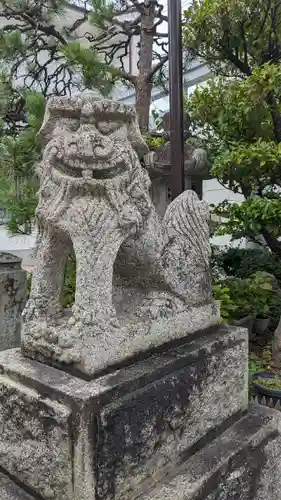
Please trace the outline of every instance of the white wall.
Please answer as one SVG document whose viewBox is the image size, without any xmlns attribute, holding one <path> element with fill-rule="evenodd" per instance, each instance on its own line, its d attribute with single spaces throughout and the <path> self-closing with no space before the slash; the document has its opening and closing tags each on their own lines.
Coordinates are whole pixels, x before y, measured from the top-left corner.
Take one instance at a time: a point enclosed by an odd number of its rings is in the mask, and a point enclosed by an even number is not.
<svg viewBox="0 0 281 500">
<path fill-rule="evenodd" d="M 29 236 L 15 236 L 11 237 L 6 230 L 4 226 L 0 226 L 0 252 L 6 252 L 11 253 L 23 259 L 23 265 L 28 267 L 33 265 L 34 259 L 33 251 L 35 247 L 36 239 L 36 233 Z"/>
<path fill-rule="evenodd" d="M 244 200 L 243 196 L 239 194 L 236 194 L 229 190 L 225 188 L 215 179 L 212 179 L 203 181 L 203 199 L 209 203 L 215 205 L 227 200 L 231 202 L 239 202 Z M 239 240 L 231 241 L 231 236 L 220 236 L 212 238 L 212 243 L 216 245 L 242 247 L 248 246 L 248 242 L 244 239 Z"/>
</svg>

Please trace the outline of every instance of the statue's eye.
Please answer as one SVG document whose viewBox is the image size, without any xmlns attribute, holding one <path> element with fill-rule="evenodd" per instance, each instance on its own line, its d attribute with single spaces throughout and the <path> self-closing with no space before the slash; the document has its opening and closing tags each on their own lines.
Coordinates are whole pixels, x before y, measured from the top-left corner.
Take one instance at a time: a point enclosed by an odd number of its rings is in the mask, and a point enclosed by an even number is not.
<svg viewBox="0 0 281 500">
<path fill-rule="evenodd" d="M 100 132 L 105 135 L 108 135 L 115 132 L 116 131 L 121 127 L 121 123 L 117 122 L 109 121 L 101 121 L 97 122 L 97 127 Z"/>
</svg>

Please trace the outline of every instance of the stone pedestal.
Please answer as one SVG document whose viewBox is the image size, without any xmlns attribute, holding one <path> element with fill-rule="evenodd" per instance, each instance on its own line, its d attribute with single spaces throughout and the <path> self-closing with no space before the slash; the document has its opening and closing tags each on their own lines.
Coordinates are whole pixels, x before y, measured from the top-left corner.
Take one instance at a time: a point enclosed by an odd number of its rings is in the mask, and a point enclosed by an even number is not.
<svg viewBox="0 0 281 500">
<path fill-rule="evenodd" d="M 149 353 L 142 359 L 90 381 L 86 381 L 22 356 L 18 349 L 0 353 L 0 469 L 21 487 L 27 498 L 63 500 L 235 500 L 277 500 L 278 480 L 271 491 L 270 480 L 281 472 L 279 461 L 281 416 L 278 412 L 263 408 L 248 410 L 247 351 L 247 330 L 237 327 L 218 326 L 196 333 L 187 343 L 182 341 L 170 346 L 163 352 Z M 10 499 L 18 500 L 26 497 L 13 495 Z"/>
<path fill-rule="evenodd" d="M 0 496 L 1 500 L 31 500 L 35 498 L 34 496 L 32 497 L 21 488 L 12 481 L 8 476 L 1 473 L 0 474 Z"/>
<path fill-rule="evenodd" d="M 14 500 L 33 498 L 41 500 L 278 500 L 279 482 L 270 489 L 269 485 L 280 472 L 280 415 L 264 409 L 248 412 L 248 345 L 247 330 L 240 327 L 218 326 L 220 318 L 219 306 L 213 299 L 210 267 L 209 210 L 193 191 L 185 191 L 168 206 L 163 221 L 158 217 L 150 196 L 150 178 L 138 159 L 147 149 L 139 130 L 135 108 L 103 99 L 93 91 L 80 94 L 55 97 L 49 101 L 39 136 L 44 149 L 42 159 L 36 170 L 40 180 L 39 200 L 36 213 L 41 231 L 29 300 L 23 315 L 22 348 L 8 350 L 0 354 L 0 492 Z M 76 257 L 76 280 L 75 301 L 69 315 L 60 310 L 60 297 L 66 258 L 73 249 Z"/>
<path fill-rule="evenodd" d="M 0 351 L 20 346 L 21 313 L 25 304 L 26 296 L 26 273 L 21 267 L 21 259 L 11 254 L 2 252 L 0 255 Z"/>
<path fill-rule="evenodd" d="M 149 492 L 140 497 L 139 500 L 280 500 L 281 496 L 280 476 L 281 472 L 280 447 L 281 443 L 280 433 L 281 429 L 281 420 L 279 412 L 263 407 L 254 407 L 249 410 L 248 414 L 210 442 L 159 483 Z"/>
</svg>

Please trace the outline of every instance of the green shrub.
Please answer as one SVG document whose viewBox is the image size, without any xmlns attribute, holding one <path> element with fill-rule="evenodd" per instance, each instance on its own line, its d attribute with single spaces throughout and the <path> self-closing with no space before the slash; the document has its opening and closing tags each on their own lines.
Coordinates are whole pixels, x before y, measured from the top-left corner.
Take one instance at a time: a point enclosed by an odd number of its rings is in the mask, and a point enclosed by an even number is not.
<svg viewBox="0 0 281 500">
<path fill-rule="evenodd" d="M 220 311 L 221 317 L 224 323 L 230 323 L 234 316 L 236 311 L 237 307 L 233 302 L 230 296 L 230 288 L 222 282 L 215 282 L 212 287 L 213 291 L 213 296 L 216 300 L 220 301 Z"/>
<path fill-rule="evenodd" d="M 60 300 L 62 307 L 69 308 L 73 305 L 75 297 L 76 277 L 76 263 L 74 255 L 73 255 L 68 258 L 65 270 L 64 279 L 64 284 L 61 295 Z"/>
<path fill-rule="evenodd" d="M 281 261 L 272 253 L 266 249 L 250 249 L 228 248 L 220 249 L 214 246 L 212 254 L 212 266 L 214 277 L 218 277 L 218 274 L 237 277 L 235 278 L 246 279 L 256 273 L 263 273 L 276 277 L 276 283 L 273 283 L 273 290 L 275 293 L 270 294 L 270 298 L 266 305 L 270 307 L 266 312 L 266 316 L 270 318 L 270 331 L 272 331 L 277 327 L 281 312 L 281 296 L 279 286 L 281 290 Z"/>
<path fill-rule="evenodd" d="M 167 143 L 167 141 L 164 137 L 160 136 L 154 136 L 150 134 L 147 134 L 143 136 L 148 146 L 151 150 L 154 150 Z"/>
<path fill-rule="evenodd" d="M 247 278 L 243 279 L 235 277 L 229 277 L 213 283 L 213 294 L 215 299 L 221 301 L 221 315 L 223 319 L 230 323 L 249 315 L 257 317 L 269 317 L 270 305 L 272 297 L 272 277 L 267 273 L 259 271 Z"/>
<path fill-rule="evenodd" d="M 236 276 L 240 278 L 246 278 L 258 271 L 263 271 L 274 275 L 281 289 L 281 261 L 276 255 L 265 249 L 264 250 L 254 249 L 248 249 L 230 248 L 222 252 L 216 257 L 219 264 L 227 275 Z"/>
</svg>

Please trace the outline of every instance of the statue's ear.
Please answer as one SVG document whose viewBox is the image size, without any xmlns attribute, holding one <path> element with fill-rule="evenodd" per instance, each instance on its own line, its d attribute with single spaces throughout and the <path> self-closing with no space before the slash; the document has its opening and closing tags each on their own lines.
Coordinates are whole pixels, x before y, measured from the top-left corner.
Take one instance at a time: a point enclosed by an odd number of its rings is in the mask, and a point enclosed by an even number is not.
<svg viewBox="0 0 281 500">
<path fill-rule="evenodd" d="M 140 158 L 143 158 L 144 155 L 149 152 L 149 150 L 148 146 L 143 137 L 140 130 L 138 121 L 137 116 L 131 118 L 127 125 L 128 135 L 128 139 L 132 145 L 132 146 L 137 153 Z"/>
</svg>

